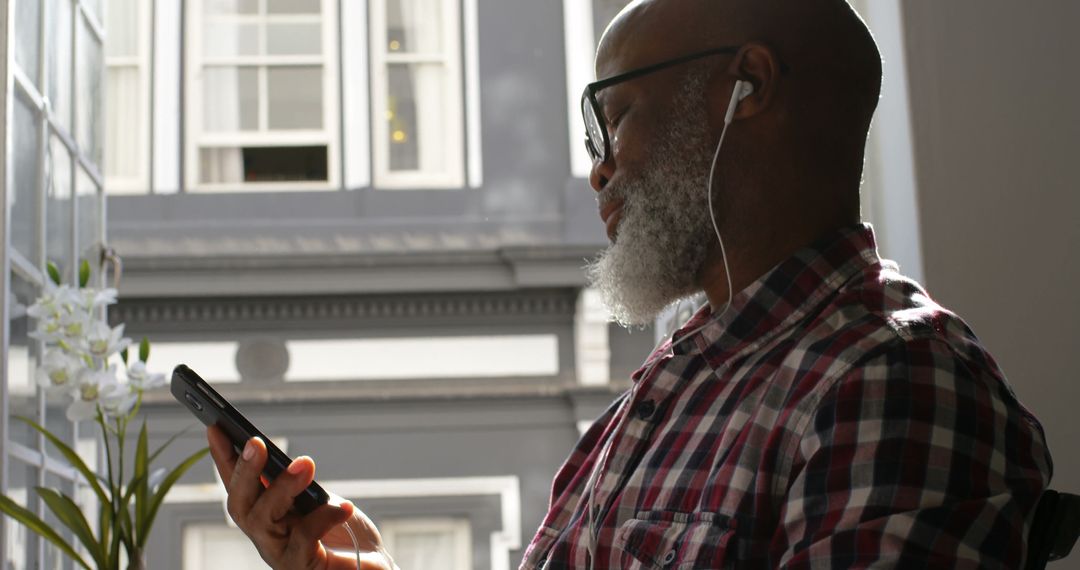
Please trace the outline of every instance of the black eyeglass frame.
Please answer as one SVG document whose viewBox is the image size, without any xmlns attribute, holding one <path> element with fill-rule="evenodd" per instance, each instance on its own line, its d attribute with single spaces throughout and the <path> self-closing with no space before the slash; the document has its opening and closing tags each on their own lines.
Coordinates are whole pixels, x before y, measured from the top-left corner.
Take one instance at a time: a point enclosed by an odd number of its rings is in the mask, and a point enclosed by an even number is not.
<svg viewBox="0 0 1080 570">
<path fill-rule="evenodd" d="M 585 88 L 581 101 L 581 110 L 586 130 L 585 142 L 587 150 L 594 161 L 598 159 L 603 162 L 608 159 L 610 152 L 610 143 L 606 119 L 596 98 L 596 94 L 603 89 L 655 72 L 709 56 L 726 54 L 731 56 L 737 53 L 741 46 L 724 46 L 690 54 L 629 71 L 588 84 Z M 597 126 L 603 142 L 602 154 L 599 149 L 594 148 L 586 105 L 590 107 L 597 122 Z M 788 70 L 786 65 L 781 63 L 781 72 L 785 74 Z"/>
</svg>

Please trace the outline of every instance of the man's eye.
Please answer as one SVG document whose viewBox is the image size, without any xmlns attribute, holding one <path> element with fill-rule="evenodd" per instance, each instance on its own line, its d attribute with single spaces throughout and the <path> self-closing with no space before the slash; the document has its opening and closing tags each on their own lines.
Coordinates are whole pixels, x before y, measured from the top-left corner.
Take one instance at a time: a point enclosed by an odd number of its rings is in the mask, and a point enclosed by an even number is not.
<svg viewBox="0 0 1080 570">
<path fill-rule="evenodd" d="M 611 128 L 617 128 L 623 118 L 626 114 L 629 108 L 624 108 L 611 116 L 611 117 L 607 119 L 607 122 Z"/>
</svg>

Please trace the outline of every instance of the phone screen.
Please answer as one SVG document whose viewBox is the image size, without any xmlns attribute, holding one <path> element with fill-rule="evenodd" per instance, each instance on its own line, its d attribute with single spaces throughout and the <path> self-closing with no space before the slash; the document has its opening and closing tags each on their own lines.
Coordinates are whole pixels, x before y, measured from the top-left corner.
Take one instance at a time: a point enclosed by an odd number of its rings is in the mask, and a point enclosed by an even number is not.
<svg viewBox="0 0 1080 570">
<path fill-rule="evenodd" d="M 239 454 L 250 438 L 259 437 L 265 442 L 268 452 L 268 459 L 263 471 L 265 478 L 271 481 L 287 468 L 292 460 L 200 376 L 185 365 L 181 364 L 174 369 L 171 381 L 171 391 L 174 397 L 190 411 L 206 426 L 218 425 L 231 439 L 235 451 Z M 307 514 L 319 506 L 328 502 L 329 496 L 314 480 L 304 492 L 298 495 L 294 500 L 294 510 L 301 514 Z"/>
</svg>

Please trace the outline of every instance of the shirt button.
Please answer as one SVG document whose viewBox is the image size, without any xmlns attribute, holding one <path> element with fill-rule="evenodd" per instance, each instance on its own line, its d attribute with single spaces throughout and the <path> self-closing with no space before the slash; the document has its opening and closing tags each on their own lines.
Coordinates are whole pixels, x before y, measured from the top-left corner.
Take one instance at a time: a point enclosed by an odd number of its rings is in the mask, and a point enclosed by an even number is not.
<svg viewBox="0 0 1080 570">
<path fill-rule="evenodd" d="M 675 560 L 677 555 L 676 551 L 673 549 L 667 552 L 663 558 L 662 562 L 665 567 L 671 565 Z"/>
<path fill-rule="evenodd" d="M 639 418 L 644 421 L 648 421 L 654 416 L 657 407 L 655 402 L 652 400 L 646 400 L 639 404 L 636 411 Z"/>
</svg>

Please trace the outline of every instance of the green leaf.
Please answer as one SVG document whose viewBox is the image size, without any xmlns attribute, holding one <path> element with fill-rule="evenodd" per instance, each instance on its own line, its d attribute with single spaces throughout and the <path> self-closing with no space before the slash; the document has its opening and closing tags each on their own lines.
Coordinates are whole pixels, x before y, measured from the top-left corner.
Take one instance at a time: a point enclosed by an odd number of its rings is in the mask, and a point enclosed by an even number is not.
<svg viewBox="0 0 1080 570">
<path fill-rule="evenodd" d="M 33 513 L 20 505 L 6 495 L 0 495 L 0 510 L 32 531 L 51 542 L 75 562 L 87 570 L 93 570 L 71 546 L 48 525 Z"/>
<path fill-rule="evenodd" d="M 135 530 L 141 529 L 147 512 L 147 503 L 149 492 L 148 472 L 149 468 L 148 455 L 148 441 L 146 420 L 144 419 L 137 442 L 133 482 L 129 486 L 129 494 L 134 489 L 135 497 Z"/>
<path fill-rule="evenodd" d="M 55 285 L 62 285 L 62 280 L 60 272 L 56 264 L 52 262 L 47 262 L 46 268 L 48 275 Z"/>
<path fill-rule="evenodd" d="M 209 447 L 200 450 L 191 455 L 170 472 L 163 481 L 151 501 L 150 507 L 142 526 L 138 530 L 139 541 L 137 546 L 141 548 L 145 545 L 146 540 L 157 513 L 171 487 L 193 466 L 209 452 Z"/>
<path fill-rule="evenodd" d="M 150 343 L 147 337 L 143 337 L 140 343 L 139 348 L 139 358 L 143 363 L 147 363 L 150 353 Z"/>
<path fill-rule="evenodd" d="M 95 538 L 92 530 L 77 504 L 70 498 L 51 489 L 36 486 L 35 490 L 45 503 L 61 522 L 70 529 L 86 548 L 100 567 L 104 567 L 106 558 Z"/>
<path fill-rule="evenodd" d="M 125 366 L 127 366 L 129 358 L 128 348 L 123 348 L 125 349 L 121 350 L 120 355 L 122 359 Z"/>
<path fill-rule="evenodd" d="M 76 452 L 46 429 L 30 419 L 22 416 L 15 416 L 15 418 L 26 423 L 41 434 L 51 443 L 55 446 L 74 468 L 79 471 L 97 496 L 102 505 L 110 504 L 110 498 L 104 491 L 98 482 L 96 474 L 90 469 Z"/>
<path fill-rule="evenodd" d="M 79 273 L 79 288 L 85 288 L 89 282 L 91 273 L 91 267 L 89 261 L 83 260 L 80 266 Z"/>
<path fill-rule="evenodd" d="M 187 433 L 197 425 L 193 423 L 189 425 L 181 431 L 173 435 L 150 455 L 147 461 L 148 465 L 153 463 L 164 450 L 172 443 L 181 436 Z"/>
</svg>

